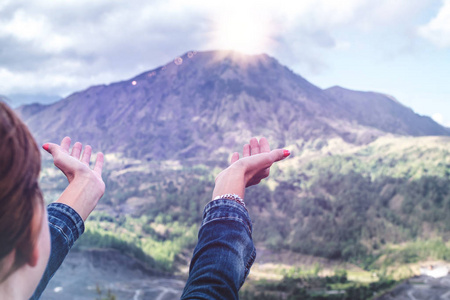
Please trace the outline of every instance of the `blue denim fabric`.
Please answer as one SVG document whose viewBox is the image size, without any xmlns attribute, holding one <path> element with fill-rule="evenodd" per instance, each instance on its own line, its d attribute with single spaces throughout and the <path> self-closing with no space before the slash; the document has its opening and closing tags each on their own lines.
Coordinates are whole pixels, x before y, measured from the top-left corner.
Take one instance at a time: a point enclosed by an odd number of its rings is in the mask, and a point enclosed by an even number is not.
<svg viewBox="0 0 450 300">
<path fill-rule="evenodd" d="M 221 199 L 212 201 L 206 205 L 203 216 L 203 220 L 198 237 L 198 243 L 194 251 L 190 266 L 189 277 L 183 292 L 181 299 L 238 299 L 238 292 L 245 280 L 256 257 L 256 251 L 252 239 L 252 226 L 248 212 L 242 205 L 232 200 Z"/>
<path fill-rule="evenodd" d="M 52 203 L 47 207 L 48 217 L 51 239 L 51 252 L 48 264 L 43 276 L 38 286 L 33 295 L 30 299 L 39 299 L 41 295 L 48 283 L 62 263 L 74 243 L 84 231 L 84 222 L 77 212 L 67 205 L 60 203 Z"/>
</svg>

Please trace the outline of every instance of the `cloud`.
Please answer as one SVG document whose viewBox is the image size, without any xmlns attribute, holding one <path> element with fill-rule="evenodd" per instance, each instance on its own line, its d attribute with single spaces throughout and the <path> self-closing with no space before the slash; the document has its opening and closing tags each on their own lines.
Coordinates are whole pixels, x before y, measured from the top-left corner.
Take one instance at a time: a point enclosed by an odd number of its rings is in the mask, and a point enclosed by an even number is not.
<svg viewBox="0 0 450 300">
<path fill-rule="evenodd" d="M 168 10 L 163 1 L 131 1 L 126 3 L 122 1 L 68 1 L 51 3 L 37 0 L 29 2 L 21 1 L 9 2 L 0 7 L 0 42 L 2 46 L 0 53 L 0 93 L 44 92 L 48 93 L 65 94 L 94 84 L 105 83 L 126 78 L 170 60 L 176 55 L 198 46 L 201 37 L 197 34 L 203 21 L 192 14 L 186 15 L 180 10 Z"/>
<path fill-rule="evenodd" d="M 432 115 L 432 119 L 436 122 L 444 126 L 449 127 L 450 127 L 450 120 L 446 119 L 441 113 L 436 113 Z"/>
<path fill-rule="evenodd" d="M 440 113 L 436 113 L 432 115 L 432 119 L 436 122 L 442 124 L 443 124 L 444 120 L 444 118 L 442 114 Z"/>
<path fill-rule="evenodd" d="M 365 33 L 383 28 L 390 31 L 393 24 L 409 24 L 411 18 L 427 4 L 429 0 L 401 0 L 393 1 L 349 0 L 335 1 L 319 0 L 287 1 L 259 0 L 230 0 L 226 1 L 194 0 L 189 1 L 175 0 L 154 0 L 150 1 L 136 0 L 99 0 L 95 1 L 79 0 L 51 1 L 43 0 L 2 0 L 0 6 L 0 94 L 32 92 L 63 95 L 92 85 L 125 79 L 163 63 L 170 61 L 176 56 L 189 50 L 208 50 L 227 47 L 227 42 L 217 37 L 216 22 L 233 22 L 236 18 L 253 23 L 255 29 L 264 25 L 266 36 L 257 40 L 265 43 L 256 49 L 283 58 L 282 62 L 293 66 L 297 64 L 304 65 L 314 73 L 319 73 L 328 68 L 323 51 L 347 51 L 354 43 L 339 37 L 342 30 Z"/>
<path fill-rule="evenodd" d="M 435 44 L 436 46 L 444 48 L 450 47 L 450 0 L 444 0 L 443 5 L 436 16 L 427 24 L 419 27 L 418 32 L 419 35 Z"/>
</svg>

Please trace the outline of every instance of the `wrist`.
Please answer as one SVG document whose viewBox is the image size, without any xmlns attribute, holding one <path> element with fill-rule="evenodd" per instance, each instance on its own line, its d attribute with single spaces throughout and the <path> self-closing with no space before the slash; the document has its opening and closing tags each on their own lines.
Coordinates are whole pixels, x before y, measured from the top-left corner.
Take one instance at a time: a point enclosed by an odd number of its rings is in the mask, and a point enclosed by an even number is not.
<svg viewBox="0 0 450 300">
<path fill-rule="evenodd" d="M 244 199 L 245 192 L 245 188 L 244 173 L 241 168 L 234 168 L 231 166 L 223 171 L 216 177 L 215 186 L 213 193 L 213 199 L 218 196 L 226 194 L 235 194 Z"/>
<path fill-rule="evenodd" d="M 244 200 L 238 195 L 236 194 L 223 194 L 225 195 L 221 195 L 214 197 L 212 201 L 218 200 L 221 199 L 226 199 L 234 201 L 238 203 L 244 207 L 247 210 Z"/>
<path fill-rule="evenodd" d="M 100 199 L 103 195 L 105 189 L 105 185 L 103 181 L 99 178 L 95 176 L 75 176 L 57 201 L 68 205 L 76 211 L 82 218 L 84 222 L 95 207 Z"/>
</svg>

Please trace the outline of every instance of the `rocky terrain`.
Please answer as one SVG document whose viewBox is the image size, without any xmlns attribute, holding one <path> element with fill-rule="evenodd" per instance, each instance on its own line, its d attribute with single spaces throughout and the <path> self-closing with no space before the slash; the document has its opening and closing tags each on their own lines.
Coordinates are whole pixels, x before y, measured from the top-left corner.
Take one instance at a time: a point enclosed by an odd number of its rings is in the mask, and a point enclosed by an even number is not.
<svg viewBox="0 0 450 300">
<path fill-rule="evenodd" d="M 92 251 L 74 252 L 70 253 L 52 280 L 51 280 L 41 299 L 52 300 L 68 299 L 77 300 L 91 300 L 106 297 L 109 292 L 117 297 L 116 299 L 124 299 L 143 300 L 147 299 L 162 300 L 168 300 L 179 299 L 185 283 L 185 278 L 180 278 L 172 277 L 162 274 L 156 274 L 152 271 L 147 269 L 143 264 L 130 257 L 113 250 L 90 250 Z"/>
<path fill-rule="evenodd" d="M 376 300 L 422 300 L 431 299 L 442 300 L 446 300 L 450 299 L 450 275 L 440 278 L 434 278 L 427 276 L 422 275 L 420 276 L 416 276 L 412 278 L 397 286 L 393 289 L 387 293 L 380 297 L 376 298 Z"/>
</svg>

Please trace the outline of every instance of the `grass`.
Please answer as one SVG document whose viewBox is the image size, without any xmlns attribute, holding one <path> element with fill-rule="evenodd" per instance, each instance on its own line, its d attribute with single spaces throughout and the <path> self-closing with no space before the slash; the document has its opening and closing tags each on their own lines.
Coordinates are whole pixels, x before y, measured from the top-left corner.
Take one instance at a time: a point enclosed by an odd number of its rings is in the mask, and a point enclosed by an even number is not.
<svg viewBox="0 0 450 300">
<path fill-rule="evenodd" d="M 362 283 L 369 283 L 374 282 L 378 280 L 378 277 L 373 275 L 376 273 L 372 272 L 366 271 L 361 270 L 361 271 L 348 270 L 347 273 L 347 277 L 350 281 Z"/>
</svg>

